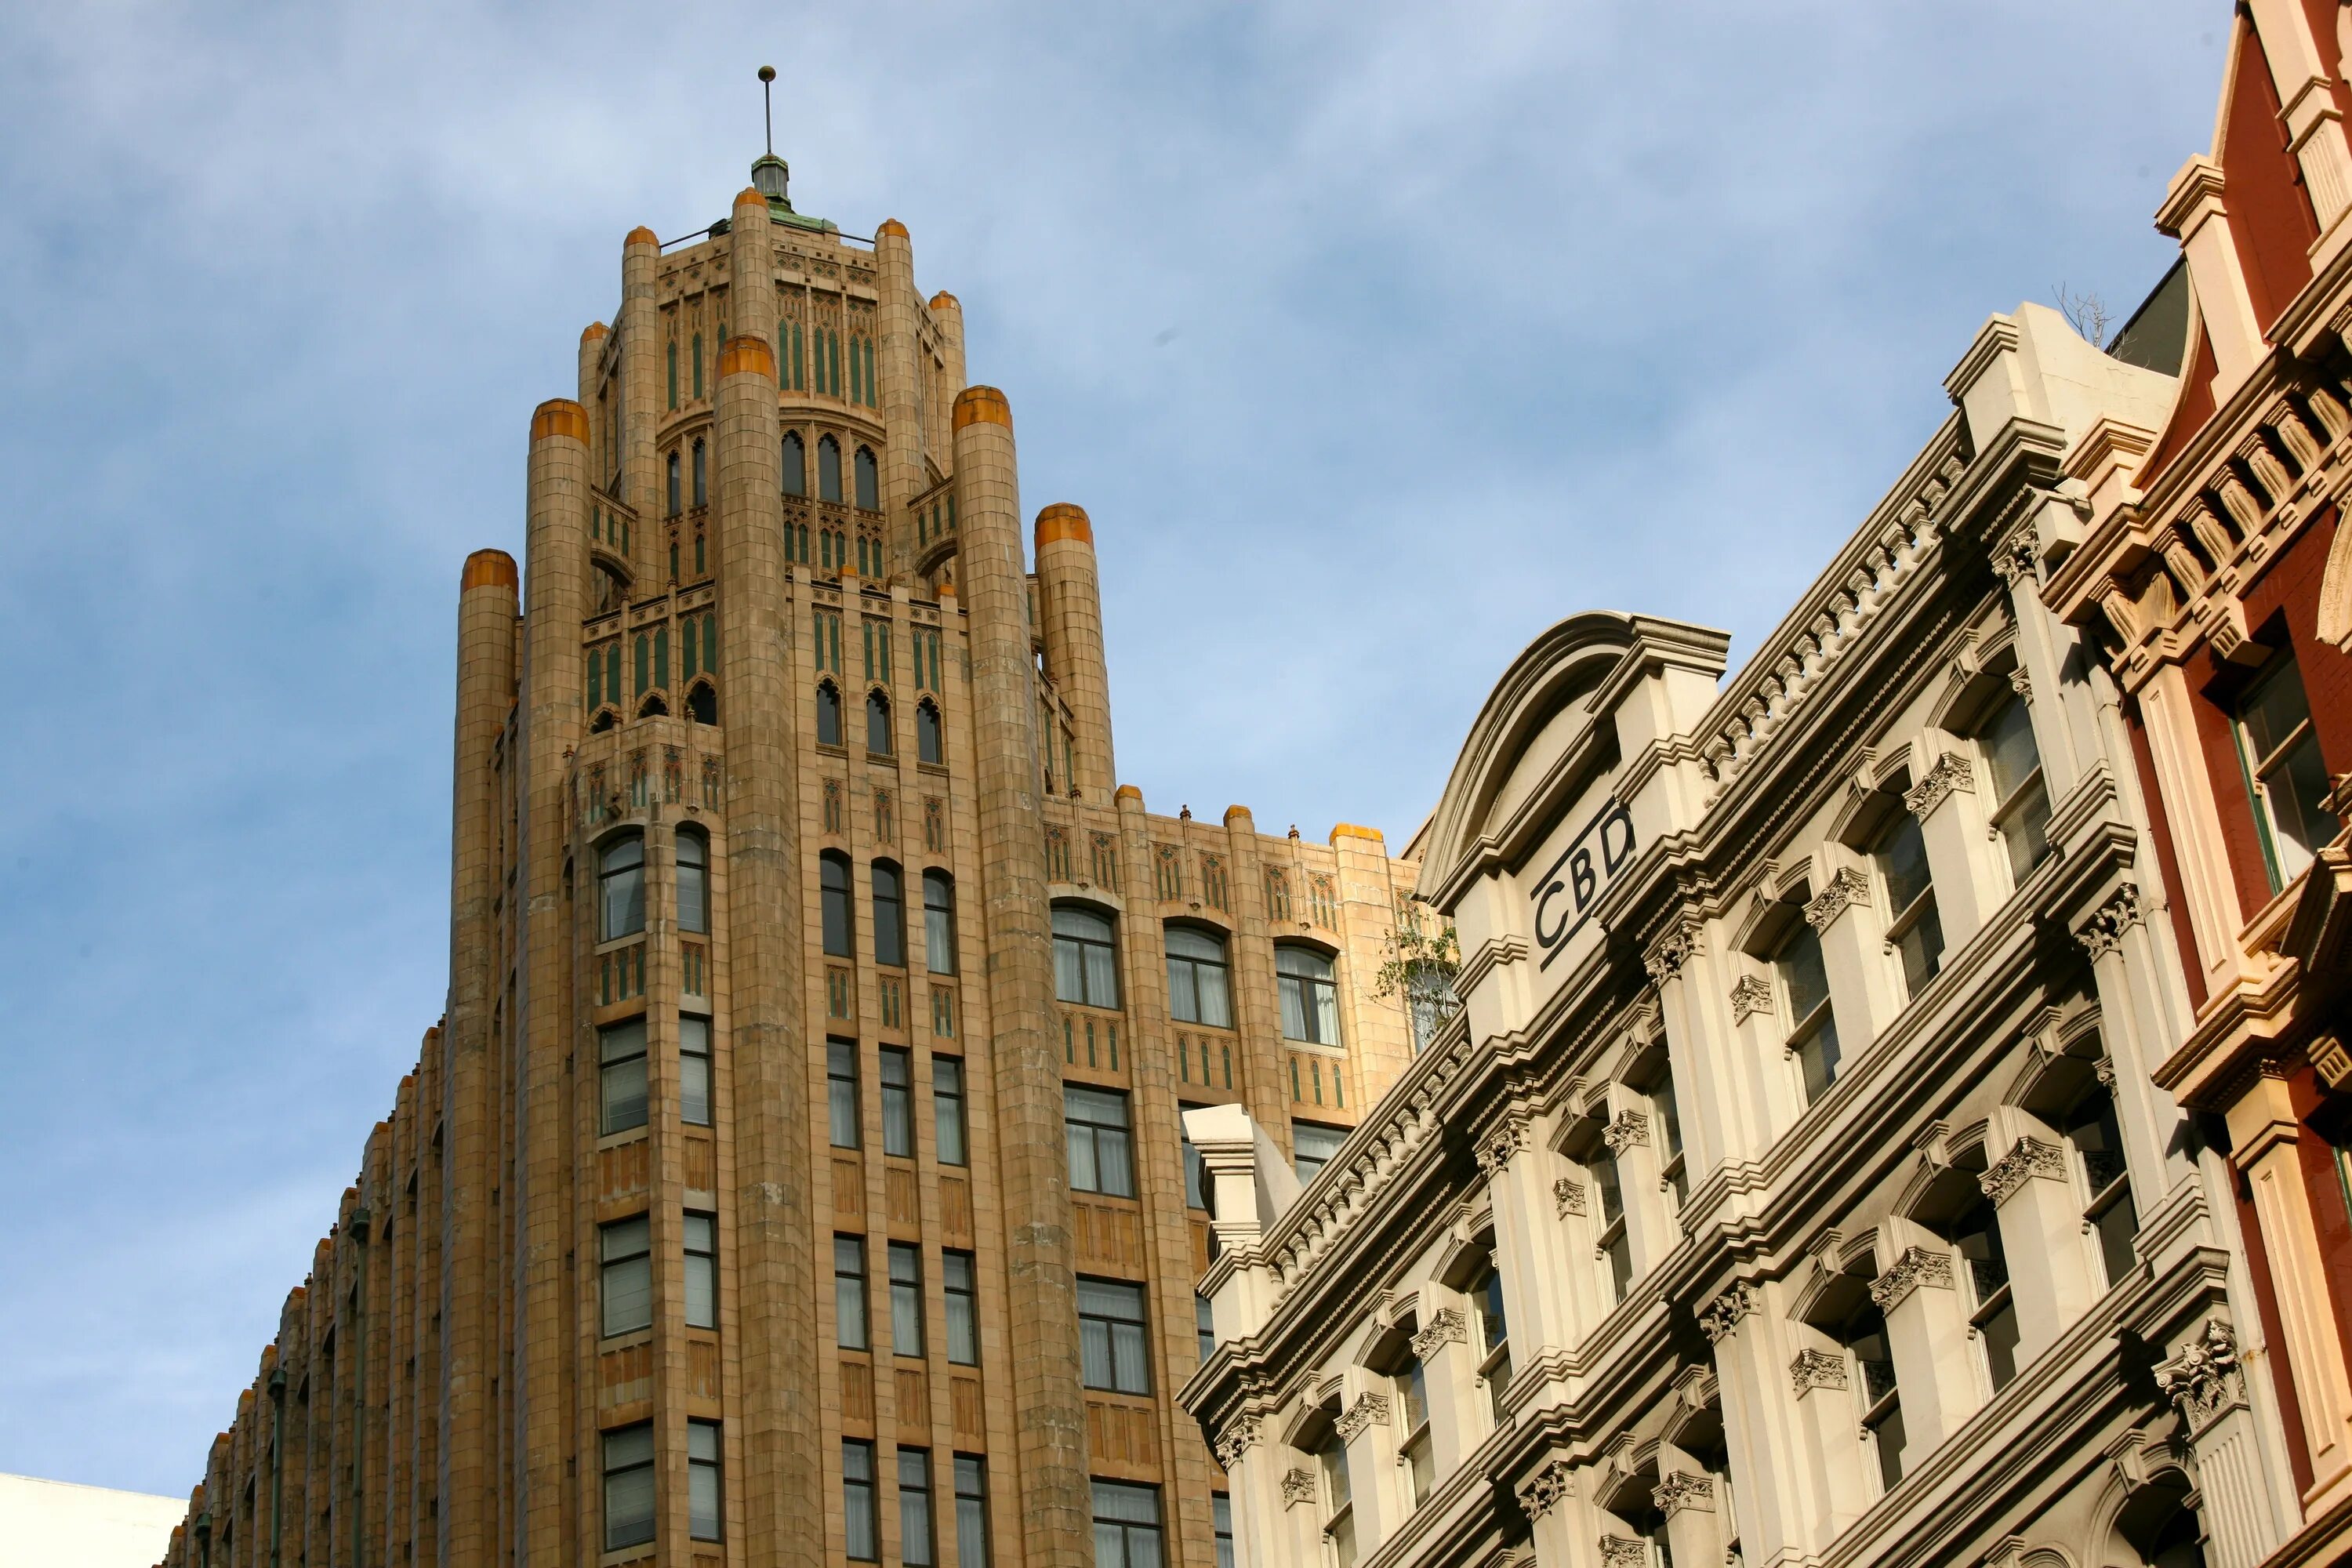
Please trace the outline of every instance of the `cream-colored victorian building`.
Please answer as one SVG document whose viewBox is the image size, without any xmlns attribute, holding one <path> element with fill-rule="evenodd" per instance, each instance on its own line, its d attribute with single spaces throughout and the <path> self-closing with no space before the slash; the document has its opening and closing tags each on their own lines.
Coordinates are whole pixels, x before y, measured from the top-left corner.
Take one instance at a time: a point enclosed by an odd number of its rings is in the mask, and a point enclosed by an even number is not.
<svg viewBox="0 0 2352 1568">
<path fill-rule="evenodd" d="M 1459 930 L 1461 1010 L 1302 1191 L 1238 1105 L 1191 1112 L 1188 1131 L 1212 1174 L 1219 1256 L 1206 1278 L 1220 1346 L 1185 1391 L 1227 1468 L 1247 1568 L 1534 1562 L 1547 1568 L 1741 1563 L 2258 1563 L 2287 1533 L 2297 1510 L 2269 1384 L 2238 1369 L 2263 1354 L 2221 1159 L 2152 1077 L 2189 1018 L 2137 777 L 2110 679 L 2038 597 L 2036 572 L 2081 538 L 2080 496 L 2062 467 L 2114 426 L 2156 426 L 2174 395 L 2181 325 L 2163 290 L 2107 353 L 2038 306 L 1989 321 L 1947 382 L 1956 409 L 1743 669 L 1726 683 L 1722 634 L 1633 615 L 1586 613 L 1548 630 L 1506 672 L 1474 727 L 1422 840 L 1420 896 Z"/>
</svg>

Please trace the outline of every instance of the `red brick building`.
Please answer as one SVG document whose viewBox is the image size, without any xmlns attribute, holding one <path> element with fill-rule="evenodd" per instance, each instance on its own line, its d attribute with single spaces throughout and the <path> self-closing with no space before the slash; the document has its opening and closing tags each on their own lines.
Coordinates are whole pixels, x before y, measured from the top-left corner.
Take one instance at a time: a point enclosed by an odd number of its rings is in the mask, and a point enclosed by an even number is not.
<svg viewBox="0 0 2352 1568">
<path fill-rule="evenodd" d="M 2090 635 L 2114 675 L 2139 776 L 2153 822 L 2164 886 L 2145 891 L 2180 946 L 2196 1023 L 2156 1071 L 2160 1084 L 2198 1112 L 2202 1135 L 2227 1148 L 2260 1321 L 2260 1342 L 2213 1344 L 2210 1366 L 2160 1368 L 2190 1425 L 2241 1399 L 2271 1410 L 2285 1435 L 2303 1525 L 2274 1563 L 2336 1562 L 2352 1548 L 2352 1077 L 2347 977 L 2352 927 L 2352 534 L 2340 526 L 2352 445 L 2352 145 L 2346 133 L 2352 14 L 2330 0 L 2257 0 L 2237 7 L 2212 148 L 2176 174 L 2157 222 L 2181 243 L 2189 325 L 2179 395 L 2160 430 L 2111 426 L 2068 462 L 2074 522 L 2044 523 L 2011 565 L 2043 576 L 2046 600 Z"/>
</svg>

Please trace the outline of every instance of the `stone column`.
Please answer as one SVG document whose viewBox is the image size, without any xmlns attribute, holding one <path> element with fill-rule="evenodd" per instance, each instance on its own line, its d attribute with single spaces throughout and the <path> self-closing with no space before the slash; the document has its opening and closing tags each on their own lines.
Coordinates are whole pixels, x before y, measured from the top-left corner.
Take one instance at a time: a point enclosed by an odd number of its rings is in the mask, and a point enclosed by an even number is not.
<svg viewBox="0 0 2352 1568">
<path fill-rule="evenodd" d="M 1591 1510 L 1580 1506 L 1573 1467 L 1565 1452 L 1556 1448 L 1542 1458 L 1515 1489 L 1522 1511 L 1529 1521 L 1535 1557 L 1539 1568 L 1592 1568 L 1598 1547 L 1585 1543 L 1580 1527 Z"/>
<path fill-rule="evenodd" d="M 909 231 L 895 219 L 887 219 L 877 228 L 875 242 L 877 291 L 877 395 L 886 436 L 881 463 L 881 499 L 893 568 L 914 560 L 917 547 L 908 504 L 928 487 L 923 457 L 926 441 L 923 421 L 925 404 L 920 384 L 922 353 L 918 335 L 925 308 L 914 285 Z"/>
<path fill-rule="evenodd" d="M 1486 1177 L 1494 1217 L 1495 1263 L 1500 1274 L 1516 1386 L 1545 1350 L 1576 1346 L 1583 1326 L 1559 1282 L 1594 1268 L 1588 1248 L 1579 1257 L 1554 1215 L 1558 1200 L 1552 1183 L 1554 1160 L 1532 1135 L 1527 1110 L 1513 1105 L 1499 1122 L 1478 1137 L 1474 1154 Z"/>
<path fill-rule="evenodd" d="M 1871 1288 L 1871 1296 L 1884 1315 L 1900 1394 L 1907 1455 L 1925 1455 L 1958 1430 L 1980 1404 L 1976 1373 L 1969 1355 L 1969 1325 L 1956 1285 L 1951 1251 L 1937 1237 L 1890 1215 L 1881 1245 L 1893 1252 Z"/>
<path fill-rule="evenodd" d="M 2212 1568 L 2255 1568 L 2284 1539 L 2292 1525 L 2274 1517 L 2262 1447 L 2247 1400 L 2235 1331 L 2226 1320 L 2210 1317 L 2192 1339 L 2156 1371 L 2158 1383 L 2179 1414 L 2181 1435 L 2190 1448 L 2206 1540 L 2206 1561 Z"/>
<path fill-rule="evenodd" d="M 658 238 L 649 227 L 638 226 L 625 237 L 623 262 L 623 300 L 614 325 L 620 338 L 621 424 L 620 499 L 634 511 L 629 554 L 635 581 L 646 584 L 664 580 L 666 564 L 656 525 L 662 514 L 656 434 L 663 415 L 662 330 L 656 292 L 659 253 Z"/>
<path fill-rule="evenodd" d="M 735 1115 L 735 1261 L 741 1391 L 730 1448 L 743 1457 L 740 1495 L 750 1563 L 811 1564 L 823 1561 L 825 1542 L 808 1523 L 825 1511 L 815 1329 L 814 1154 L 810 1147 L 809 1061 L 823 1047 L 807 1029 L 792 647 L 782 558 L 776 364 L 767 336 L 750 331 L 729 339 L 718 353 L 715 410 L 720 699 L 729 913 L 731 1089 Z M 768 265 L 770 240 L 766 198 L 748 188 L 735 198 L 730 233 L 736 275 Z"/>
<path fill-rule="evenodd" d="M 1839 865 L 1832 847 L 1822 852 L 1822 881 L 1803 916 L 1818 931 L 1840 1039 L 1841 1063 L 1867 1047 L 1881 1026 L 1900 1009 L 1884 946 L 1881 923 L 1865 914 L 1874 901 L 1874 878 L 1857 864 Z"/>
<path fill-rule="evenodd" d="M 586 413 L 575 400 L 543 402 L 533 416 L 528 483 L 527 553 L 530 579 L 522 688 L 520 973 L 514 1019 L 514 1169 L 505 1205 L 516 1220 L 510 1384 L 515 1435 L 510 1479 L 515 1562 L 551 1567 L 571 1561 L 572 1511 L 566 1507 L 566 1468 L 576 1449 L 568 1394 L 573 1372 L 575 1299 L 566 1264 L 575 1215 L 571 1197 L 574 1024 L 567 981 L 572 936 L 563 877 L 569 853 L 568 755 L 579 740 L 584 717 L 584 661 L 580 635 L 586 605 L 589 427 Z"/>
<path fill-rule="evenodd" d="M 1087 801 L 1107 800 L 1117 784 L 1097 566 L 1090 521 L 1083 508 L 1057 502 L 1044 509 L 1035 520 L 1034 539 L 1040 620 L 1049 671 L 1071 713 L 1075 784 Z"/>
<path fill-rule="evenodd" d="M 1336 1422 L 1349 1473 L 1357 1549 L 1360 1560 L 1370 1557 L 1399 1521 L 1391 1393 L 1383 1386 L 1367 1386 L 1376 1381 L 1358 1373 L 1347 1380 L 1357 1387 Z"/>
<path fill-rule="evenodd" d="M 1904 795 L 1904 805 L 1919 822 L 1948 953 L 1958 952 L 2000 903 L 1990 879 L 1985 803 L 1978 791 L 1973 762 L 1958 743 L 1939 736 L 1924 747 L 1915 785 Z"/>
<path fill-rule="evenodd" d="M 1282 1045 L 1271 942 L 1275 934 L 1267 910 L 1255 821 L 1248 808 L 1235 804 L 1224 812 L 1234 940 L 1232 945 L 1237 1051 L 1244 1076 L 1240 1088 L 1251 1116 L 1288 1159 L 1291 1150 L 1286 1047 Z"/>
<path fill-rule="evenodd" d="M 516 697 L 515 626 L 519 613 L 517 564 L 504 551 L 479 551 L 468 557 L 460 580 L 453 778 L 450 979 L 445 1034 L 442 1271 L 439 1294 L 445 1369 L 437 1490 L 441 1501 L 435 1560 L 450 1563 L 486 1561 L 492 1551 L 494 1526 L 481 1506 L 493 1480 L 487 1442 L 488 1385 L 496 1357 L 488 1312 L 495 1289 L 488 1190 L 493 1173 L 491 1023 L 499 984 L 496 904 L 503 875 L 498 817 L 501 792 L 494 758 Z"/>
<path fill-rule="evenodd" d="M 1729 1501 L 1705 1466 L 1679 1449 L 1662 1444 L 1658 1455 L 1658 1477 L 1653 1499 L 1664 1518 L 1668 1546 L 1675 1562 L 1703 1564 L 1723 1563 L 1729 1538 Z"/>
<path fill-rule="evenodd" d="M 1843 1470 L 1834 1476 L 1825 1468 L 1813 1438 L 1813 1416 L 1834 1413 L 1804 1410 L 1790 1388 L 1798 1331 L 1777 1317 L 1767 1287 L 1737 1279 L 1697 1311 L 1698 1325 L 1713 1345 L 1740 1540 L 1746 1558 L 1761 1563 L 1818 1551 L 1868 1502 L 1853 1434 L 1855 1424 L 1850 1403 L 1842 1407 L 1844 1436 Z M 1807 1380 L 1818 1380 L 1827 1369 L 1815 1366 Z"/>
<path fill-rule="evenodd" d="M 1448 1474 L 1484 1439 L 1488 1425 L 1483 1407 L 1473 1398 L 1477 1357 L 1469 1343 L 1468 1313 L 1434 1282 L 1422 1287 L 1417 1331 L 1412 1340 L 1412 1352 L 1422 1363 L 1429 1415 L 1433 1468 L 1441 1476 Z"/>
<path fill-rule="evenodd" d="M 2021 1333 L 2016 1358 L 2021 1367 L 2031 1363 L 2081 1317 L 2101 1292 L 2082 1238 L 2082 1214 L 2066 1177 L 2063 1137 L 2020 1110 L 1996 1108 L 1993 1136 L 1988 1140 L 1989 1167 L 1979 1180 L 1980 1189 L 1994 1204 Z"/>
<path fill-rule="evenodd" d="M 930 447 L 943 468 L 952 466 L 953 441 L 950 425 L 952 398 L 965 384 L 964 330 L 960 302 L 955 295 L 942 290 L 930 298 L 927 307 L 940 341 L 943 364 L 936 374 L 942 390 L 929 400 L 928 407 L 931 421 Z"/>
<path fill-rule="evenodd" d="M 1009 405 L 995 388 L 971 386 L 955 399 L 953 419 L 961 557 L 961 589 L 970 626 L 972 704 L 993 1073 L 1008 1248 L 1011 1384 L 1020 1475 L 1017 1517 L 1023 1521 L 1030 1568 L 1087 1568 L 1091 1561 L 1091 1510 L 1075 1304 L 1075 1282 L 1059 1055 L 1051 1037 L 1052 984 L 1037 766 L 1036 703 L 1025 606 L 1013 434 Z"/>
<path fill-rule="evenodd" d="M 2314 1479 L 2305 1496 L 2305 1514 L 2315 1517 L 2352 1488 L 2352 1387 L 2328 1293 L 2329 1263 L 2314 1225 L 2298 1146 L 2302 1127 L 2289 1099 L 2288 1084 L 2273 1067 L 2258 1074 L 2242 1097 L 2228 1108 L 2233 1164 L 2243 1173 L 2259 1225 Z"/>
</svg>

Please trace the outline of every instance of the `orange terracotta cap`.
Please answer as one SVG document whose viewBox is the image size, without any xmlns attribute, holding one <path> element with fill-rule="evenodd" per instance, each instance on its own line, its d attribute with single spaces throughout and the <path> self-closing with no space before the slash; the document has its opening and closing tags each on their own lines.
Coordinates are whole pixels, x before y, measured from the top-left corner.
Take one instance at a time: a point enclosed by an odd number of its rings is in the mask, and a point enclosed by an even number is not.
<svg viewBox="0 0 2352 1568">
<path fill-rule="evenodd" d="M 887 237 L 904 239 L 908 237 L 908 231 L 903 224 L 894 218 L 886 218 L 877 227 L 876 233 L 877 238 Z"/>
<path fill-rule="evenodd" d="M 1335 824 L 1330 839 L 1335 842 L 1341 837 L 1348 837 L 1369 839 L 1384 843 L 1384 836 L 1378 828 L 1346 823 Z"/>
<path fill-rule="evenodd" d="M 545 401 L 535 410 L 531 424 L 531 439 L 534 443 L 553 437 L 570 437 L 584 444 L 589 440 L 590 426 L 584 408 L 572 399 L 557 398 Z"/>
<path fill-rule="evenodd" d="M 1049 543 L 1072 539 L 1092 547 L 1093 538 L 1089 518 L 1083 509 L 1072 503 L 1052 503 L 1041 510 L 1034 524 L 1034 544 L 1040 550 Z"/>
<path fill-rule="evenodd" d="M 1237 818 L 1244 820 L 1254 820 L 1250 809 L 1244 805 L 1236 804 L 1228 806 L 1223 815 L 1223 820 L 1229 827 Z"/>
<path fill-rule="evenodd" d="M 929 302 L 929 308 L 935 311 L 952 310 L 960 312 L 961 308 L 960 301 L 956 296 L 950 292 L 942 290 L 932 296 Z"/>
<path fill-rule="evenodd" d="M 640 226 L 630 230 L 625 240 L 625 247 L 642 244 L 658 248 L 659 238 L 650 227 Z"/>
<path fill-rule="evenodd" d="M 937 592 L 939 599 L 943 602 L 956 599 L 958 595 L 956 585 L 950 581 L 940 584 Z"/>
<path fill-rule="evenodd" d="M 998 424 L 1010 428 L 1013 423 L 1008 403 L 1002 392 L 992 386 L 971 385 L 958 394 L 953 403 L 952 427 L 959 431 L 972 424 L 983 422 Z"/>
<path fill-rule="evenodd" d="M 748 205 L 755 205 L 764 210 L 767 205 L 767 197 L 755 187 L 747 186 L 734 198 L 733 206 L 737 211 Z"/>
<path fill-rule="evenodd" d="M 718 362 L 718 375 L 722 380 L 734 374 L 754 374 L 773 381 L 776 375 L 776 366 L 772 352 L 765 339 L 754 334 L 744 334 L 730 338 L 721 347 Z"/>
<path fill-rule="evenodd" d="M 1115 793 L 1115 800 L 1134 800 L 1139 806 L 1143 798 L 1139 788 L 1131 784 L 1123 784 L 1118 786 Z"/>
<path fill-rule="evenodd" d="M 605 322 L 594 321 L 583 330 L 581 336 L 583 342 L 602 340 L 609 335 L 609 330 Z"/>
</svg>

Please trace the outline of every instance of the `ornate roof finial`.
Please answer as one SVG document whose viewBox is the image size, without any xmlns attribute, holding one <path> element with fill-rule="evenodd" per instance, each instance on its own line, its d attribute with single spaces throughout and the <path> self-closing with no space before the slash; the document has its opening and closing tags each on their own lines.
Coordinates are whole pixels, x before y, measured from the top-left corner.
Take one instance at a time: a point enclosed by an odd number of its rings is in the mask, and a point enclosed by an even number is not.
<svg viewBox="0 0 2352 1568">
<path fill-rule="evenodd" d="M 787 213 L 793 211 L 788 197 L 789 164 L 773 153 L 772 88 L 776 74 L 773 67 L 762 65 L 757 72 L 762 85 L 763 109 L 767 150 L 751 166 L 751 182 L 754 188 Z"/>
</svg>

